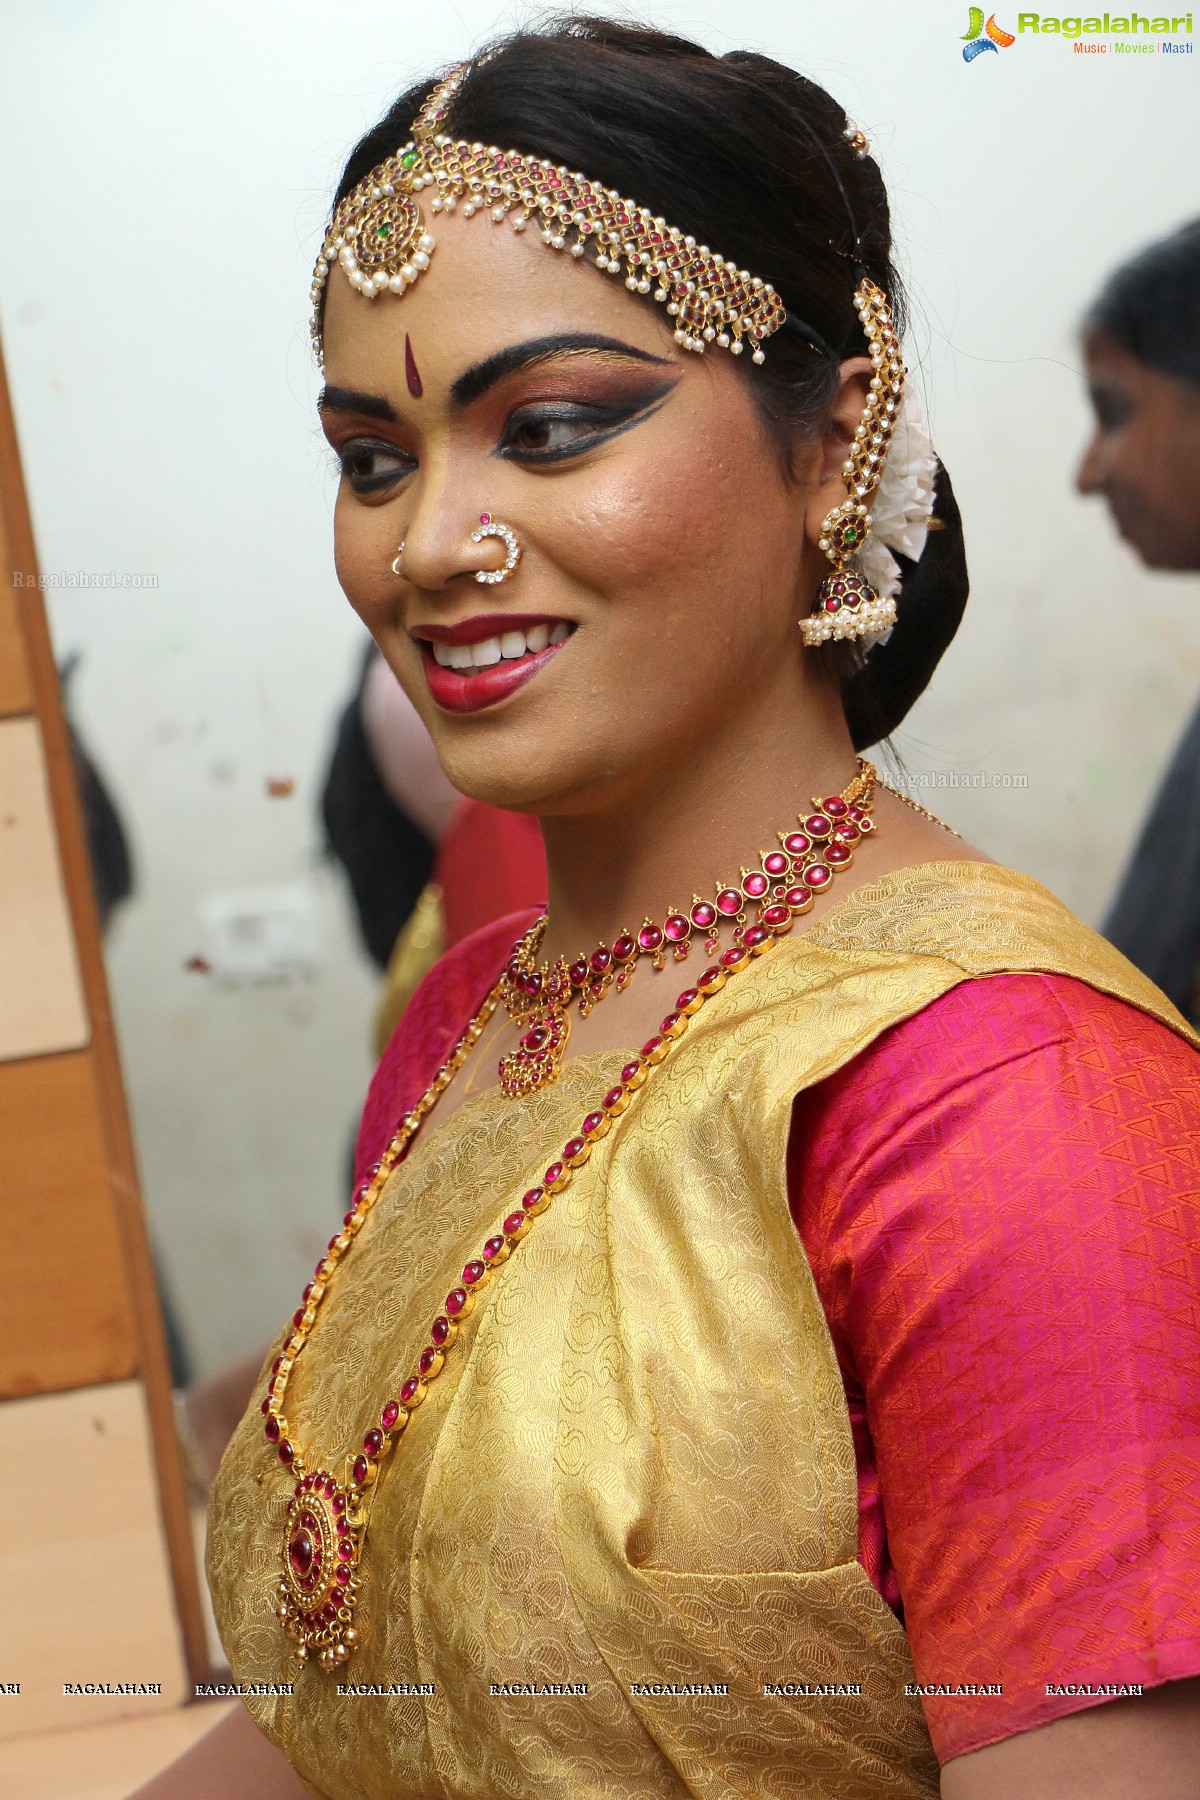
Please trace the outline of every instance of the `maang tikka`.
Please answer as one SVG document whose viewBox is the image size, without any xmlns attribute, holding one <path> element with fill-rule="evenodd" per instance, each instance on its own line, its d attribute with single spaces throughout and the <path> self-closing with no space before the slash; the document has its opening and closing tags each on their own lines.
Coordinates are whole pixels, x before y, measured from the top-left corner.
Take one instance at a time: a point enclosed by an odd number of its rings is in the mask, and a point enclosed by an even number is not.
<svg viewBox="0 0 1200 1800">
<path fill-rule="evenodd" d="M 881 596 L 849 559 L 862 556 L 872 523 L 868 503 L 878 487 L 903 399 L 906 373 L 887 296 L 867 275 L 863 277 L 855 291 L 855 303 L 869 346 L 873 370 L 867 401 L 842 470 L 848 497 L 826 515 L 821 526 L 820 546 L 834 567 L 819 586 L 814 612 L 799 622 L 804 644 L 814 647 L 831 639 L 852 639 L 885 631 L 897 622 L 894 596 Z"/>
<path fill-rule="evenodd" d="M 454 139 L 444 129 L 470 65 L 458 65 L 431 93 L 417 115 L 409 142 L 378 165 L 337 205 L 317 261 L 312 282 L 312 338 L 318 361 L 322 361 L 322 299 L 331 270 L 340 265 L 353 288 L 366 297 L 402 293 L 428 269 L 437 244 L 422 207 L 434 216 L 460 208 L 466 218 L 480 212 L 520 232 L 534 224 L 547 246 L 579 258 L 589 256 L 600 270 L 623 278 L 629 291 L 653 296 L 674 320 L 674 340 L 684 349 L 702 354 L 710 345 L 763 363 L 763 344 L 788 318 L 783 301 L 771 285 L 643 207 L 581 174 L 528 153 Z"/>
</svg>

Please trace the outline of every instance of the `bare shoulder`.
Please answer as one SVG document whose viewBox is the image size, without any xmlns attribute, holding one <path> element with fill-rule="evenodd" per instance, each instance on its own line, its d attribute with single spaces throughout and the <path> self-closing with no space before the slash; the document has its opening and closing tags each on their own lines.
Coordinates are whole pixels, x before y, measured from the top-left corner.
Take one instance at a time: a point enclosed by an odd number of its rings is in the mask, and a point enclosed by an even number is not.
<svg viewBox="0 0 1200 1800">
<path fill-rule="evenodd" d="M 994 858 L 965 839 L 953 828 L 919 803 L 881 781 L 875 790 L 874 811 L 879 826 L 880 848 L 885 853 L 878 860 L 880 873 L 893 869 L 931 861 L 950 861 L 995 862 Z"/>
</svg>

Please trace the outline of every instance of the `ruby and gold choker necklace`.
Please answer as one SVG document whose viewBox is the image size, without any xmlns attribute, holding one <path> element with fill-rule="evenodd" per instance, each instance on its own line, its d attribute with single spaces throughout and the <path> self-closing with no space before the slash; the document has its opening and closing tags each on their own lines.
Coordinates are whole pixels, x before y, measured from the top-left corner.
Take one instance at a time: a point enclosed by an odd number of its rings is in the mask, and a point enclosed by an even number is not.
<svg viewBox="0 0 1200 1800">
<path fill-rule="evenodd" d="M 543 914 L 519 940 L 500 980 L 500 999 L 512 1022 L 526 1027 L 517 1049 L 500 1058 L 500 1091 L 515 1100 L 555 1080 L 569 1041 L 571 1005 L 584 1017 L 610 993 L 626 989 L 640 960 L 649 958 L 660 972 L 669 953 L 677 963 L 687 958 L 696 939 L 702 940 L 709 957 L 721 953 L 721 930 L 728 927 L 734 944 L 752 924 L 778 925 L 810 910 L 817 895 L 853 864 L 854 845 L 876 828 L 871 812 L 876 776 L 873 766 L 860 758 L 856 776 L 840 794 L 813 798 L 811 812 L 797 816 L 795 828 L 777 832 L 779 848 L 760 852 L 758 868 L 742 867 L 738 883 L 717 882 L 711 902 L 694 893 L 690 909 L 671 907 L 659 924 L 646 917 L 638 931 L 623 930 L 610 947 L 602 942 L 588 954 L 538 964 L 536 960 L 548 923 Z"/>
<path fill-rule="evenodd" d="M 310 1461 L 284 1410 L 290 1375 L 315 1329 L 323 1301 L 383 1189 L 426 1119 L 477 1043 L 509 984 L 521 976 L 528 1017 L 540 1019 L 548 1008 L 545 971 L 532 966 L 540 935 L 524 934 L 503 974 L 360 1188 L 304 1292 L 285 1344 L 272 1366 L 262 1406 L 266 1441 L 293 1483 L 281 1539 L 276 1613 L 293 1644 L 296 1660 L 330 1670 L 342 1667 L 360 1644 L 354 1617 L 362 1590 L 364 1549 L 373 1490 L 385 1459 L 402 1437 L 439 1376 L 476 1299 L 587 1163 L 609 1131 L 671 1054 L 693 1020 L 724 986 L 772 949 L 850 858 L 831 855 L 874 829 L 869 813 L 875 778 L 873 767 L 863 761 L 848 789 L 817 804 L 797 833 L 780 834 L 782 851 L 762 854 L 760 871 L 743 869 L 740 886 L 719 887 L 714 903 L 695 901 L 687 921 L 693 930 L 674 938 L 665 926 L 682 913 L 671 913 L 661 929 L 646 923 L 636 937 L 636 952 L 619 959 L 630 933 L 587 957 L 588 974 L 578 983 L 566 964 L 569 990 L 555 989 L 560 1011 L 586 995 L 594 1005 L 641 955 L 657 960 L 669 942 L 681 961 L 694 932 L 703 932 L 713 960 L 679 996 L 665 1018 L 513 1210 L 496 1225 L 449 1292 L 410 1373 L 364 1435 L 361 1450 L 348 1452 L 341 1477 Z M 724 950 L 715 934 L 723 922 L 733 925 L 733 941 Z M 527 1084 L 526 1092 L 557 1075 L 561 1050 L 550 1074 Z M 758 908 L 757 921 L 747 922 L 746 905 Z"/>
</svg>

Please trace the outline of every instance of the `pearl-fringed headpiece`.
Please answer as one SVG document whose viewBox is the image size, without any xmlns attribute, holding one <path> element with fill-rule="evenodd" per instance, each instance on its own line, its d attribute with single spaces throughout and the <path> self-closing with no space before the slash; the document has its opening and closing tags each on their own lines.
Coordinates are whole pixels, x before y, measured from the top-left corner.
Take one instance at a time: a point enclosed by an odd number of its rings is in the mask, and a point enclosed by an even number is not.
<svg viewBox="0 0 1200 1800">
<path fill-rule="evenodd" d="M 314 271 L 312 337 L 318 361 L 322 362 L 321 298 L 331 267 L 340 264 L 351 284 L 368 299 L 385 291 L 400 294 L 428 268 L 435 245 L 415 196 L 431 188 L 430 212 L 453 211 L 462 199 L 464 216 L 486 209 L 497 224 L 509 217 L 515 231 L 537 222 L 545 244 L 579 258 L 591 251 L 600 270 L 623 276 L 629 290 L 652 295 L 676 319 L 675 340 L 684 349 L 702 353 L 712 342 L 736 355 L 749 346 L 756 364 L 765 360 L 761 343 L 784 324 L 787 312 L 774 288 L 632 202 L 578 174 L 522 153 L 453 140 L 440 130 L 470 65 L 457 66 L 429 97 L 416 118 L 410 143 L 375 168 L 337 207 Z"/>
</svg>

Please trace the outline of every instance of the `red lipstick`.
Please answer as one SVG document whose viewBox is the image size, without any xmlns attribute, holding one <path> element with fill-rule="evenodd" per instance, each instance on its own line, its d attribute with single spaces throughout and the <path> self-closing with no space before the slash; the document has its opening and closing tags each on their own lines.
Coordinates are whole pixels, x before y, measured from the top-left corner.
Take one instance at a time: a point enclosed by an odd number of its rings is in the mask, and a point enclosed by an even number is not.
<svg viewBox="0 0 1200 1800">
<path fill-rule="evenodd" d="M 526 632 L 537 626 L 557 627 L 570 624 L 552 615 L 505 613 L 479 615 L 455 624 L 434 623 L 414 625 L 409 632 L 421 651 L 422 665 L 429 692 L 438 705 L 449 712 L 468 713 L 483 710 L 508 697 L 536 676 L 566 641 L 548 645 L 543 650 L 473 669 L 468 673 L 439 664 L 430 647 L 435 642 L 448 645 L 477 644 L 512 631 Z"/>
<path fill-rule="evenodd" d="M 448 711 L 466 713 L 484 709 L 507 697 L 532 679 L 563 646 L 547 646 L 542 652 L 480 668 L 470 675 L 439 665 L 428 648 L 422 646 L 422 663 L 429 691 L 436 703 Z"/>
</svg>

